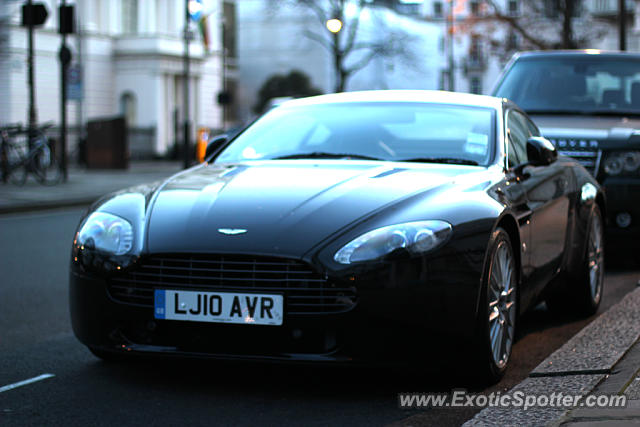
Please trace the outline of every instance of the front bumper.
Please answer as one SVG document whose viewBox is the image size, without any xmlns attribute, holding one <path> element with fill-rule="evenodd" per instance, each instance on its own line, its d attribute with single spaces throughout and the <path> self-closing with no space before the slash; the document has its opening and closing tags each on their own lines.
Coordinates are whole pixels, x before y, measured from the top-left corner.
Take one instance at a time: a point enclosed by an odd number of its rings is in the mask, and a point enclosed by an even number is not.
<svg viewBox="0 0 640 427">
<path fill-rule="evenodd" d="M 457 354 L 473 338 L 483 253 L 470 258 L 468 252 L 464 255 L 454 254 L 426 262 L 422 259 L 410 261 L 411 269 L 403 262 L 392 263 L 390 268 L 357 279 L 358 301 L 348 312 L 300 315 L 285 315 L 282 326 L 239 325 L 154 319 L 153 306 L 142 306 L 118 302 L 110 293 L 107 278 L 85 273 L 73 264 L 70 275 L 70 305 L 73 330 L 80 341 L 86 345 L 104 351 L 120 353 L 170 355 L 231 359 L 290 361 L 316 363 L 353 363 L 373 361 L 424 360 L 433 356 L 446 357 L 441 350 L 445 348 Z M 390 273 L 397 279 L 389 283 Z"/>
<path fill-rule="evenodd" d="M 640 238 L 640 206 L 637 202 L 640 198 L 640 178 L 632 177 L 607 177 L 602 182 L 607 198 L 607 243 L 610 248 L 638 249 L 639 245 L 638 238 Z M 630 219 L 630 223 L 626 226 L 621 226 L 619 218 L 620 215 L 629 215 Z"/>
</svg>

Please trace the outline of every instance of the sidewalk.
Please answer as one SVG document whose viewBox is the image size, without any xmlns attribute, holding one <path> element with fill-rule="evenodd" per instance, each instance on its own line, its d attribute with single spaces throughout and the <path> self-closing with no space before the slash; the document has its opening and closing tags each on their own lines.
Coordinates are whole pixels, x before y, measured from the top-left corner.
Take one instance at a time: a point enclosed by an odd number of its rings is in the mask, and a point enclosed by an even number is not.
<svg viewBox="0 0 640 427">
<path fill-rule="evenodd" d="M 89 204 L 105 194 L 131 186 L 164 179 L 182 169 L 182 161 L 132 161 L 127 169 L 87 169 L 83 167 L 71 166 L 68 171 L 68 181 L 52 186 L 44 186 L 38 183 L 30 176 L 24 186 L 18 186 L 10 183 L 4 184 L 0 182 L 0 214 L 70 206 L 81 206 Z"/>
<path fill-rule="evenodd" d="M 557 426 L 625 426 L 640 423 L 640 286 L 627 295 L 618 303 L 589 324 L 531 372 L 529 377 L 508 392 L 512 395 L 519 391 L 528 395 L 545 395 L 582 396 L 576 407 L 548 406 L 536 406 L 528 409 L 489 407 L 480 412 L 463 426 L 507 425 L 512 426 L 546 425 Z M 626 408 L 610 408 L 588 407 L 587 396 L 594 404 L 594 396 L 613 396 L 627 396 Z"/>
</svg>

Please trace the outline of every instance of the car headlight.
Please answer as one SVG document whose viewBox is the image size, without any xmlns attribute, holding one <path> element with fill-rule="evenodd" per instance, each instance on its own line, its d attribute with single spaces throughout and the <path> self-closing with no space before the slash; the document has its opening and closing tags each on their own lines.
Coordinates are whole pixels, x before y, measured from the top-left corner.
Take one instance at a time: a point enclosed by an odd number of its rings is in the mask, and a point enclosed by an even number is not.
<svg viewBox="0 0 640 427">
<path fill-rule="evenodd" d="M 122 218 L 111 214 L 100 212 L 93 212 L 87 219 L 78 233 L 75 244 L 80 247 L 103 252 L 115 255 L 123 255 L 129 252 L 133 245 L 133 229 L 130 223 L 126 220 Z"/>
<path fill-rule="evenodd" d="M 629 152 L 622 152 L 609 155 L 605 161 L 604 166 L 604 171 L 609 175 L 613 176 L 618 175 L 624 172 L 631 173 L 637 171 L 640 167 L 640 152 L 631 151 Z"/>
<path fill-rule="evenodd" d="M 447 240 L 453 227 L 445 221 L 435 220 L 428 221 L 420 221 L 387 226 L 370 231 L 353 240 L 336 252 L 334 259 L 337 263 L 347 264 L 378 259 L 398 249 L 404 249 L 412 254 L 424 253 L 434 249 Z"/>
</svg>

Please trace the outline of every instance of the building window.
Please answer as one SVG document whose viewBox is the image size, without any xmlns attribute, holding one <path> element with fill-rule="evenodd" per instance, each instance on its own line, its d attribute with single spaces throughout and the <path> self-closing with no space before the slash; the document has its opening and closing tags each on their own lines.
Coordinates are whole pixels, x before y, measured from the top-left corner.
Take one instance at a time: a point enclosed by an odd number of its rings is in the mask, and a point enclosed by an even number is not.
<svg viewBox="0 0 640 427">
<path fill-rule="evenodd" d="M 477 35 L 472 35 L 469 56 L 471 61 L 476 64 L 480 64 L 482 60 L 482 46 L 481 37 Z"/>
<path fill-rule="evenodd" d="M 224 15 L 223 34 L 223 46 L 226 56 L 232 58 L 236 58 L 237 54 L 236 31 L 237 27 L 236 16 L 236 7 L 235 3 L 225 2 L 223 4 Z"/>
<path fill-rule="evenodd" d="M 560 11 L 559 8 L 559 1 L 557 0 L 545 0 L 544 3 L 544 13 L 547 18 L 554 18 L 558 16 Z"/>
<path fill-rule="evenodd" d="M 443 3 L 440 1 L 435 1 L 433 4 L 433 16 L 437 18 L 439 18 L 443 17 Z"/>
<path fill-rule="evenodd" d="M 575 0 L 574 3 L 574 7 L 572 16 L 575 17 L 579 17 L 583 15 L 584 9 L 584 5 L 582 0 Z"/>
<path fill-rule="evenodd" d="M 558 18 L 564 15 L 568 2 L 562 2 L 559 0 L 545 0 L 544 5 L 544 13 L 547 18 Z M 583 8 L 582 0 L 572 0 L 573 9 L 571 15 L 573 17 L 578 17 L 582 14 Z"/>
<path fill-rule="evenodd" d="M 127 127 L 132 128 L 136 126 L 136 119 L 137 121 L 136 112 L 136 99 L 134 94 L 130 92 L 126 92 L 121 95 L 120 100 L 120 114 L 124 116 L 126 121 Z"/>
<path fill-rule="evenodd" d="M 480 0 L 472 0 L 470 3 L 470 7 L 471 15 L 476 17 L 480 15 Z"/>
<path fill-rule="evenodd" d="M 470 79 L 470 93 L 477 94 L 482 94 L 482 81 L 480 76 L 472 76 Z"/>
<path fill-rule="evenodd" d="M 506 49 L 510 51 L 519 50 L 519 42 L 518 35 L 512 30 L 510 30 L 507 36 L 506 43 Z"/>
<path fill-rule="evenodd" d="M 122 0 L 122 34 L 137 34 L 138 9 L 138 0 Z"/>
<path fill-rule="evenodd" d="M 519 16 L 519 2 L 516 0 L 509 0 L 508 3 L 508 9 L 507 11 L 509 16 L 516 17 L 514 16 Z"/>
</svg>

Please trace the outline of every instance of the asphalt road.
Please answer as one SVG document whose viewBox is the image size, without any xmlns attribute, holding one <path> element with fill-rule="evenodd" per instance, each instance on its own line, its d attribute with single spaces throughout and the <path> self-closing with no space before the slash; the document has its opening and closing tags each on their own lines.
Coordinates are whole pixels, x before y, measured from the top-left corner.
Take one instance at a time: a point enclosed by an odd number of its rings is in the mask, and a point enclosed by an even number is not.
<svg viewBox="0 0 640 427">
<path fill-rule="evenodd" d="M 444 392 L 463 387 L 480 392 L 482 388 L 453 375 L 416 375 L 409 369 L 339 369 L 176 361 L 145 363 L 109 364 L 96 359 L 73 336 L 68 315 L 67 272 L 73 231 L 81 213 L 80 209 L 0 216 L 0 425 L 215 425 L 377 425 L 394 423 L 418 425 L 459 425 L 477 412 L 477 408 L 435 409 L 424 411 L 398 409 L 397 392 Z M 540 362 L 592 319 L 573 320 L 554 318 L 542 305 L 522 319 L 511 367 L 503 381 L 487 390 L 506 390 L 518 383 Z M 636 286 L 638 272 L 607 272 L 605 287 L 604 310 Z M 6 386 L 43 375 L 51 373 L 55 376 L 7 390 Z"/>
</svg>

